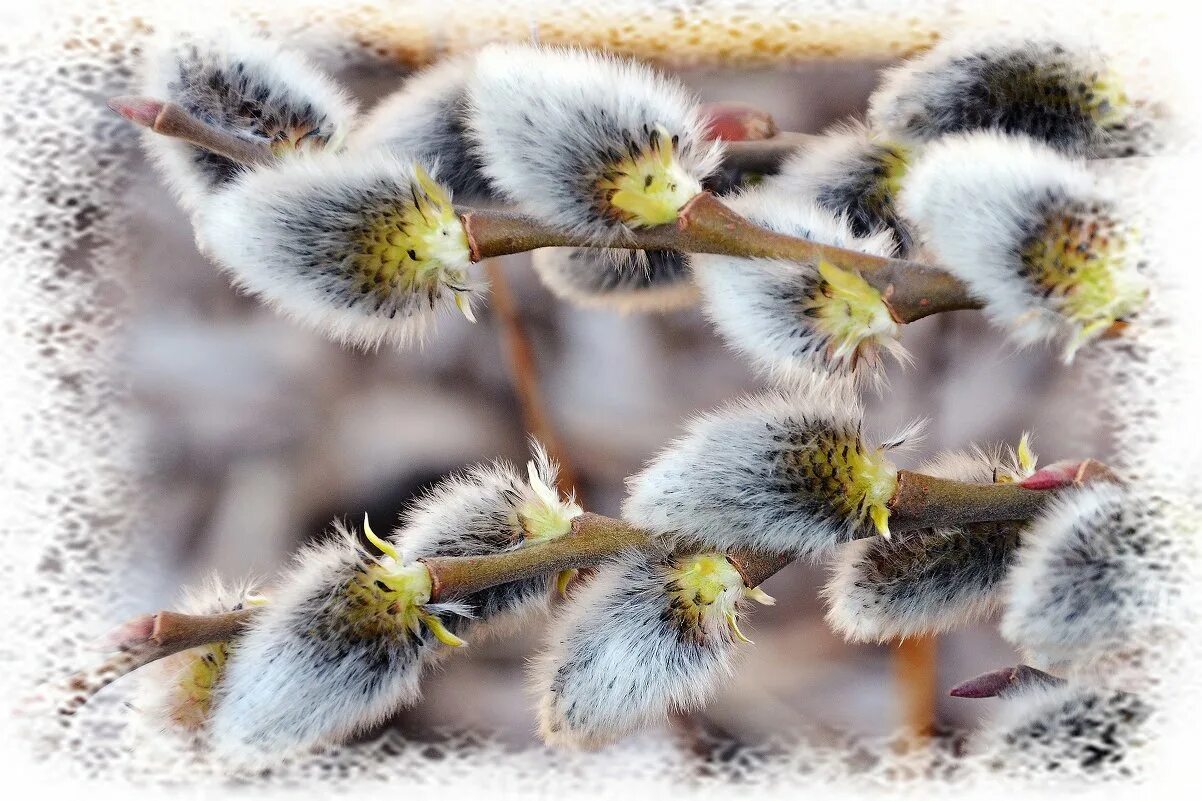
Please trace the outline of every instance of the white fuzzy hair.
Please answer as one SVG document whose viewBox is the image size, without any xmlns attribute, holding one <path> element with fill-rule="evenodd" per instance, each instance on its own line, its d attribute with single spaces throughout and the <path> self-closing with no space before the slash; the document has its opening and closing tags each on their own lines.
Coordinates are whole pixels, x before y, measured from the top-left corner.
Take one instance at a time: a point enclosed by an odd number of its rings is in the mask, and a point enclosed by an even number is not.
<svg viewBox="0 0 1202 801">
<path fill-rule="evenodd" d="M 876 537 L 844 545 L 832 561 L 832 576 L 822 592 L 828 603 L 826 622 L 849 641 L 875 641 L 938 633 L 960 627 L 987 615 L 997 608 L 1001 584 L 1015 557 L 1020 541 L 1018 532 L 997 523 L 921 530 L 898 534 L 890 540 Z M 1000 473 L 1018 481 L 1026 476 L 1012 453 L 1004 454 L 1001 448 L 986 450 L 975 448 L 969 451 L 946 451 L 920 466 L 917 472 L 934 477 L 979 484 L 993 484 Z"/>
<path fill-rule="evenodd" d="M 1046 35 L 992 30 L 986 33 L 972 31 L 945 39 L 921 55 L 884 72 L 880 85 L 869 100 L 869 121 L 877 131 L 913 142 L 930 142 L 947 135 L 985 129 L 1030 136 L 1073 156 L 1096 157 L 1129 155 L 1145 148 L 1149 125 L 1136 108 L 1127 109 L 1121 120 L 1102 122 L 1090 115 L 1079 92 L 1099 75 L 1105 75 L 1108 65 L 1099 50 L 1081 37 L 1059 34 L 1054 40 Z M 1035 70 L 1043 71 L 1040 79 L 1031 78 Z"/>
<path fill-rule="evenodd" d="M 148 54 L 143 89 L 147 96 L 175 103 L 206 122 L 242 137 L 267 139 L 259 128 L 274 121 L 287 120 L 311 124 L 318 140 L 336 149 L 353 124 L 357 107 L 344 90 L 300 54 L 283 48 L 278 43 L 226 29 L 202 34 L 186 33 L 163 34 Z M 142 135 L 144 147 L 186 210 L 195 211 L 213 190 L 233 179 L 242 168 L 231 160 L 185 142 L 146 130 Z"/>
<path fill-rule="evenodd" d="M 808 453 L 820 433 L 831 432 L 849 440 L 860 438 L 862 407 L 852 387 L 845 382 L 817 379 L 788 391 L 770 392 L 732 402 L 718 410 L 691 420 L 684 435 L 670 444 L 639 473 L 627 480 L 629 494 L 623 506 L 623 518 L 680 547 L 702 546 L 725 552 L 737 549 L 749 549 L 814 558 L 826 556 L 836 545 L 876 533 L 870 521 L 850 519 L 835 509 L 826 495 L 806 489 L 811 480 L 803 468 L 791 463 L 796 455 Z"/>
<path fill-rule="evenodd" d="M 444 60 L 408 78 L 401 89 L 384 98 L 367 113 L 362 122 L 349 136 L 347 147 L 354 150 L 385 148 L 414 160 L 440 164 L 440 178 L 461 201 L 472 202 L 492 199 L 491 188 L 481 169 L 479 157 L 473 150 L 467 126 L 467 84 L 474 70 L 475 56 L 461 56 Z"/>
<path fill-rule="evenodd" d="M 432 661 L 440 644 L 425 626 L 419 636 L 406 631 L 364 639 L 354 634 L 347 616 L 350 607 L 344 591 L 347 583 L 374 560 L 347 528 L 337 524 L 333 535 L 320 544 L 308 546 L 298 554 L 294 566 L 273 591 L 271 602 L 258 613 L 232 647 L 226 674 L 217 691 L 211 722 L 212 743 L 219 758 L 239 764 L 262 765 L 308 747 L 338 742 L 381 721 L 400 708 L 416 701 L 420 694 L 419 680 L 424 667 Z M 458 604 L 435 604 L 424 607 L 434 614 L 465 615 L 468 609 Z M 466 618 L 453 616 L 444 623 L 454 632 Z"/>
<path fill-rule="evenodd" d="M 1025 241 L 1044 225 L 1049 210 L 1072 204 L 1107 204 L 1086 167 L 1031 139 L 986 132 L 944 138 L 928 147 L 909 172 L 899 198 L 900 210 L 918 227 L 926 245 L 932 249 L 941 265 L 966 283 L 973 294 L 985 303 L 985 313 L 997 324 L 1007 329 L 1018 343 L 1025 345 L 1065 335 L 1070 324 L 1056 309 L 1056 301 L 1045 296 L 1044 290 L 1024 277 L 1021 254 Z"/>
<path fill-rule="evenodd" d="M 831 336 L 813 326 L 804 312 L 805 305 L 821 290 L 822 280 L 816 264 L 698 253 L 690 255 L 695 280 L 701 291 L 704 311 L 729 345 L 751 358 L 756 367 L 780 383 L 806 379 L 815 372 L 872 379 L 881 377 L 879 359 L 875 365 L 859 365 L 849 352 L 833 356 Z M 817 205 L 812 199 L 787 191 L 774 183 L 747 191 L 726 201 L 731 208 L 756 223 L 779 233 L 810 239 L 821 243 L 887 257 L 893 255 L 895 244 L 890 234 L 881 230 L 866 238 L 853 235 L 845 220 Z M 888 349 L 900 358 L 905 358 L 904 350 L 898 345 Z"/>
<path fill-rule="evenodd" d="M 880 231 L 888 231 L 893 237 L 898 257 L 910 258 L 913 248 L 913 233 L 897 213 L 895 197 L 886 194 L 880 202 L 870 197 L 884 179 L 881 170 L 882 160 L 894 146 L 857 121 L 841 124 L 810 141 L 785 161 L 776 175 L 766 180 L 766 184 L 814 202 L 846 222 L 851 232 L 859 237 L 872 238 Z"/>
<path fill-rule="evenodd" d="M 490 555 L 524 547 L 526 534 L 519 514 L 523 504 L 539 500 L 528 480 L 512 465 L 501 461 L 488 465 L 476 465 L 460 474 L 444 478 L 414 502 L 404 516 L 403 526 L 394 534 L 405 562 L 426 558 Z M 546 611 L 554 576 L 544 576 L 504 584 L 481 591 L 463 600 L 478 622 L 472 624 L 473 636 L 482 621 L 489 623 L 482 629 L 495 634 L 511 627 L 526 617 Z M 559 468 L 539 443 L 531 441 L 536 474 L 547 487 L 555 489 Z"/>
<path fill-rule="evenodd" d="M 1130 776 L 1139 772 L 1138 749 L 1147 741 L 1153 709 L 1136 694 L 1072 682 L 1056 686 L 1036 685 L 1003 699 L 970 743 L 970 751 L 990 760 L 1010 774 L 1026 771 L 1046 776 L 1051 772 L 1076 779 L 1087 776 L 1096 778 Z"/>
<path fill-rule="evenodd" d="M 569 49 L 515 45 L 491 45 L 478 53 L 476 71 L 469 86 L 470 122 L 486 172 L 494 187 L 507 196 L 524 211 L 552 225 L 605 244 L 629 234 L 627 226 L 606 216 L 594 198 L 596 183 L 609 168 L 627 155 L 630 142 L 643 142 L 660 126 L 676 139 L 676 162 L 699 183 L 717 168 L 721 157 L 721 144 L 705 140 L 706 122 L 694 96 L 679 83 L 641 64 L 601 53 Z"/>
<path fill-rule="evenodd" d="M 541 248 L 532 253 L 533 267 L 545 286 L 556 296 L 583 307 L 609 309 L 622 313 L 665 312 L 693 305 L 699 297 L 685 255 L 671 251 L 648 252 L 592 248 Z"/>
<path fill-rule="evenodd" d="M 730 631 L 721 615 L 704 615 L 699 633 L 673 615 L 673 599 L 667 588 L 671 581 L 671 558 L 630 551 L 603 565 L 563 608 L 550 632 L 547 650 L 530 664 L 530 686 L 539 699 L 538 714 L 540 735 L 549 746 L 591 749 L 608 744 L 626 735 L 664 721 L 672 710 L 685 711 L 701 707 L 732 672 L 736 652 Z M 733 595 L 719 602 L 734 606 L 742 593 L 742 587 L 726 590 Z"/>
<path fill-rule="evenodd" d="M 1171 543 L 1166 540 L 1148 506 L 1116 483 L 1095 482 L 1061 493 L 1030 526 L 1024 535 L 1024 544 L 1006 582 L 1001 635 L 1047 664 L 1077 668 L 1105 658 L 1107 654 L 1140 645 L 1167 617 L 1174 573 Z"/>
<path fill-rule="evenodd" d="M 177 716 L 190 702 L 182 690 L 181 682 L 191 670 L 197 659 L 202 659 L 212 646 L 205 646 L 176 653 L 153 662 L 137 672 L 139 683 L 135 706 L 146 715 L 150 723 L 159 730 L 177 730 L 182 728 Z M 194 615 L 210 615 L 240 610 L 250 596 L 256 594 L 257 580 L 248 579 L 228 584 L 215 574 L 198 586 L 187 588 L 177 608 L 180 613 Z"/>
<path fill-rule="evenodd" d="M 198 216 L 198 236 L 208 253 L 230 276 L 237 287 L 260 298 L 293 319 L 340 342 L 368 349 L 383 343 L 403 346 L 422 341 L 433 327 L 440 310 L 454 310 L 454 293 L 442 282 L 434 293 L 398 288 L 382 299 L 362 295 L 349 262 L 360 245 L 355 239 L 356 231 L 368 224 L 368 214 L 382 213 L 411 198 L 416 186 L 412 161 L 381 150 L 365 153 L 324 154 L 291 161 L 276 168 L 248 171 L 228 188 L 211 197 Z M 468 281 L 463 285 L 469 297 L 481 294 L 483 287 Z"/>
</svg>

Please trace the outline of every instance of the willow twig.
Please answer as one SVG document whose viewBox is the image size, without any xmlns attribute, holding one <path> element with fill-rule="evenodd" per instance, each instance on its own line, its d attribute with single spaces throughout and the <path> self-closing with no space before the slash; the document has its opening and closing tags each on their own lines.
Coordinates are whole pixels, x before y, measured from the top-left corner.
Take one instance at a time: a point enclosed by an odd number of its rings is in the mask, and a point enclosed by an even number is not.
<svg viewBox="0 0 1202 801">
<path fill-rule="evenodd" d="M 276 158 L 268 142 L 262 139 L 239 136 L 209 124 L 193 115 L 177 104 L 144 97 L 132 96 L 112 97 L 108 102 L 108 106 L 127 120 L 165 136 L 182 140 L 242 164 L 251 165 L 272 163 Z"/>
<path fill-rule="evenodd" d="M 739 257 L 811 262 L 823 258 L 844 269 L 857 271 L 881 292 L 897 322 L 912 322 L 937 312 L 981 308 L 981 303 L 970 295 L 965 285 L 947 272 L 916 262 L 877 256 L 773 232 L 747 220 L 709 193 L 700 193 L 681 210 L 678 223 L 635 230 L 617 241 L 601 243 L 549 226 L 531 218 L 503 210 L 467 210 L 461 214 L 473 261 L 548 247 L 600 247 L 704 253 Z"/>
<path fill-rule="evenodd" d="M 67 697 L 57 710 L 60 715 L 71 716 L 84 706 L 90 698 L 116 680 L 144 666 L 177 653 L 213 642 L 228 640 L 249 622 L 255 611 L 253 606 L 238 611 L 208 615 L 190 615 L 167 611 L 137 617 L 119 628 L 120 635 L 114 645 L 118 652 L 93 669 L 79 672 L 69 677 L 66 682 Z"/>
</svg>

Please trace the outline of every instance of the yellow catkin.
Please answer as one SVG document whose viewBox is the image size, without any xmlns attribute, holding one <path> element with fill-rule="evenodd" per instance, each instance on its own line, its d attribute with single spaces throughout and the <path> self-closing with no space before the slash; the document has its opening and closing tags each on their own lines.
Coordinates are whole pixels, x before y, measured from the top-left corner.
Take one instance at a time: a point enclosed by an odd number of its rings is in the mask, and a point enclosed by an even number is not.
<svg viewBox="0 0 1202 801">
<path fill-rule="evenodd" d="M 1078 333 L 1069 348 L 1074 349 L 1137 311 L 1146 297 L 1146 288 L 1130 270 L 1128 251 L 1130 234 L 1120 223 L 1101 210 L 1094 208 L 1070 208 L 1057 211 L 1049 215 L 1042 229 L 1028 241 L 1021 254 L 1025 275 L 1065 318 L 1076 326 Z"/>
<path fill-rule="evenodd" d="M 471 262 L 466 233 L 445 189 L 431 179 L 419 165 L 415 165 L 416 185 L 408 198 L 401 198 L 393 205 L 364 213 L 365 221 L 357 233 L 353 258 L 348 263 L 360 294 L 385 298 L 392 294 L 428 294 L 432 301 L 445 287 L 452 291 L 460 308 L 470 320 L 471 312 L 465 301 L 467 276 L 464 267 Z"/>
<path fill-rule="evenodd" d="M 805 312 L 816 327 L 830 338 L 830 359 L 835 362 L 859 354 L 868 346 L 890 342 L 896 339 L 899 328 L 879 290 L 873 287 L 858 273 L 842 269 L 822 258 L 817 265 L 821 280 Z"/>
<path fill-rule="evenodd" d="M 661 126 L 650 134 L 649 142 L 640 150 L 629 154 L 611 167 L 598 183 L 598 191 L 606 206 L 602 211 L 634 228 L 662 225 L 676 221 L 680 210 L 687 202 L 701 192 L 701 185 L 681 167 L 675 157 L 675 150 L 671 137 Z"/>
<path fill-rule="evenodd" d="M 864 445 L 857 432 L 821 427 L 808 430 L 802 446 L 785 452 L 785 470 L 797 483 L 799 492 L 818 499 L 841 518 L 861 523 L 870 519 L 880 535 L 889 536 L 888 522 L 889 514 L 888 503 L 895 493 L 897 485 L 897 469 L 886 457 L 884 449 L 870 449 Z"/>
</svg>

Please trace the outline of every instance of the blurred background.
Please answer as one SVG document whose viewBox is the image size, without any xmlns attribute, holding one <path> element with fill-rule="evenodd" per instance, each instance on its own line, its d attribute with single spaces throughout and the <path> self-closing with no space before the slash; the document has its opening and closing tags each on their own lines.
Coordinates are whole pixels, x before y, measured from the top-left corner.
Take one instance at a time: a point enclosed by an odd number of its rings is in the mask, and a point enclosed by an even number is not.
<svg viewBox="0 0 1202 801">
<path fill-rule="evenodd" d="M 123 212 L 129 217 L 131 310 L 120 349 L 134 402 L 148 515 L 142 521 L 130 612 L 170 605 L 180 587 L 211 573 L 270 575 L 339 516 L 358 521 L 366 511 L 382 531 L 415 495 L 443 475 L 483 459 L 526 460 L 526 432 L 494 306 L 483 308 L 475 325 L 448 316 L 422 351 L 361 353 L 341 349 L 234 292 L 195 248 L 187 219 L 140 155 L 134 155 Z M 823 622 L 824 568 L 794 564 L 764 585 L 779 604 L 756 610 L 747 627 L 757 645 L 748 648 L 736 679 L 709 708 L 652 736 L 677 738 L 694 749 L 711 740 L 755 743 L 802 725 L 816 739 L 888 734 L 907 722 L 949 730 L 969 727 L 991 703 L 947 698 L 946 689 L 960 680 L 1019 661 L 989 622 L 908 648 L 845 645 Z M 524 256 L 503 259 L 502 270 L 534 349 L 541 388 L 552 423 L 572 463 L 586 509 L 617 515 L 627 478 L 679 431 L 686 418 L 763 385 L 746 364 L 727 351 L 696 309 L 662 315 L 627 315 L 570 307 L 544 290 Z M 903 341 L 916 360 L 912 369 L 890 368 L 890 387 L 869 401 L 871 428 L 884 435 L 918 416 L 932 419 L 924 446 L 904 459 L 913 464 L 943 448 L 1016 440 L 1028 429 L 1044 462 L 1085 453 L 1105 459 L 1109 450 L 1076 368 L 1066 370 L 1044 349 L 1017 353 L 973 311 L 930 317 L 906 328 Z M 426 680 L 425 699 L 390 722 L 411 738 L 437 738 L 442 730 L 484 729 L 517 747 L 536 743 L 532 706 L 524 688 L 523 665 L 540 645 L 540 624 L 500 641 L 474 644 Z M 708 101 L 739 100 L 770 110 L 781 128 L 813 133 L 864 109 L 882 62 L 841 61 L 803 64 L 786 71 L 691 70 L 680 75 Z M 342 69 L 341 78 L 366 105 L 404 81 L 404 69 L 374 60 Z"/>
</svg>

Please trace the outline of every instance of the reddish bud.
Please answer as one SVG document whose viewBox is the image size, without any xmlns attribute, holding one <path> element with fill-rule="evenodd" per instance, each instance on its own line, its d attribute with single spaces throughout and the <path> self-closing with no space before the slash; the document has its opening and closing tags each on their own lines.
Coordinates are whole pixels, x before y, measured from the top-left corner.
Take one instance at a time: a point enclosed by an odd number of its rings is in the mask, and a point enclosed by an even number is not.
<svg viewBox="0 0 1202 801">
<path fill-rule="evenodd" d="M 152 128 L 165 103 L 152 98 L 133 96 L 120 96 L 111 98 L 107 102 L 108 107 L 128 120 L 143 127 Z"/>
<path fill-rule="evenodd" d="M 766 112 L 748 104 L 733 102 L 717 102 L 703 105 L 703 113 L 708 119 L 706 138 L 724 141 L 751 141 L 771 138 L 777 134 L 778 129 L 771 115 Z"/>
</svg>

